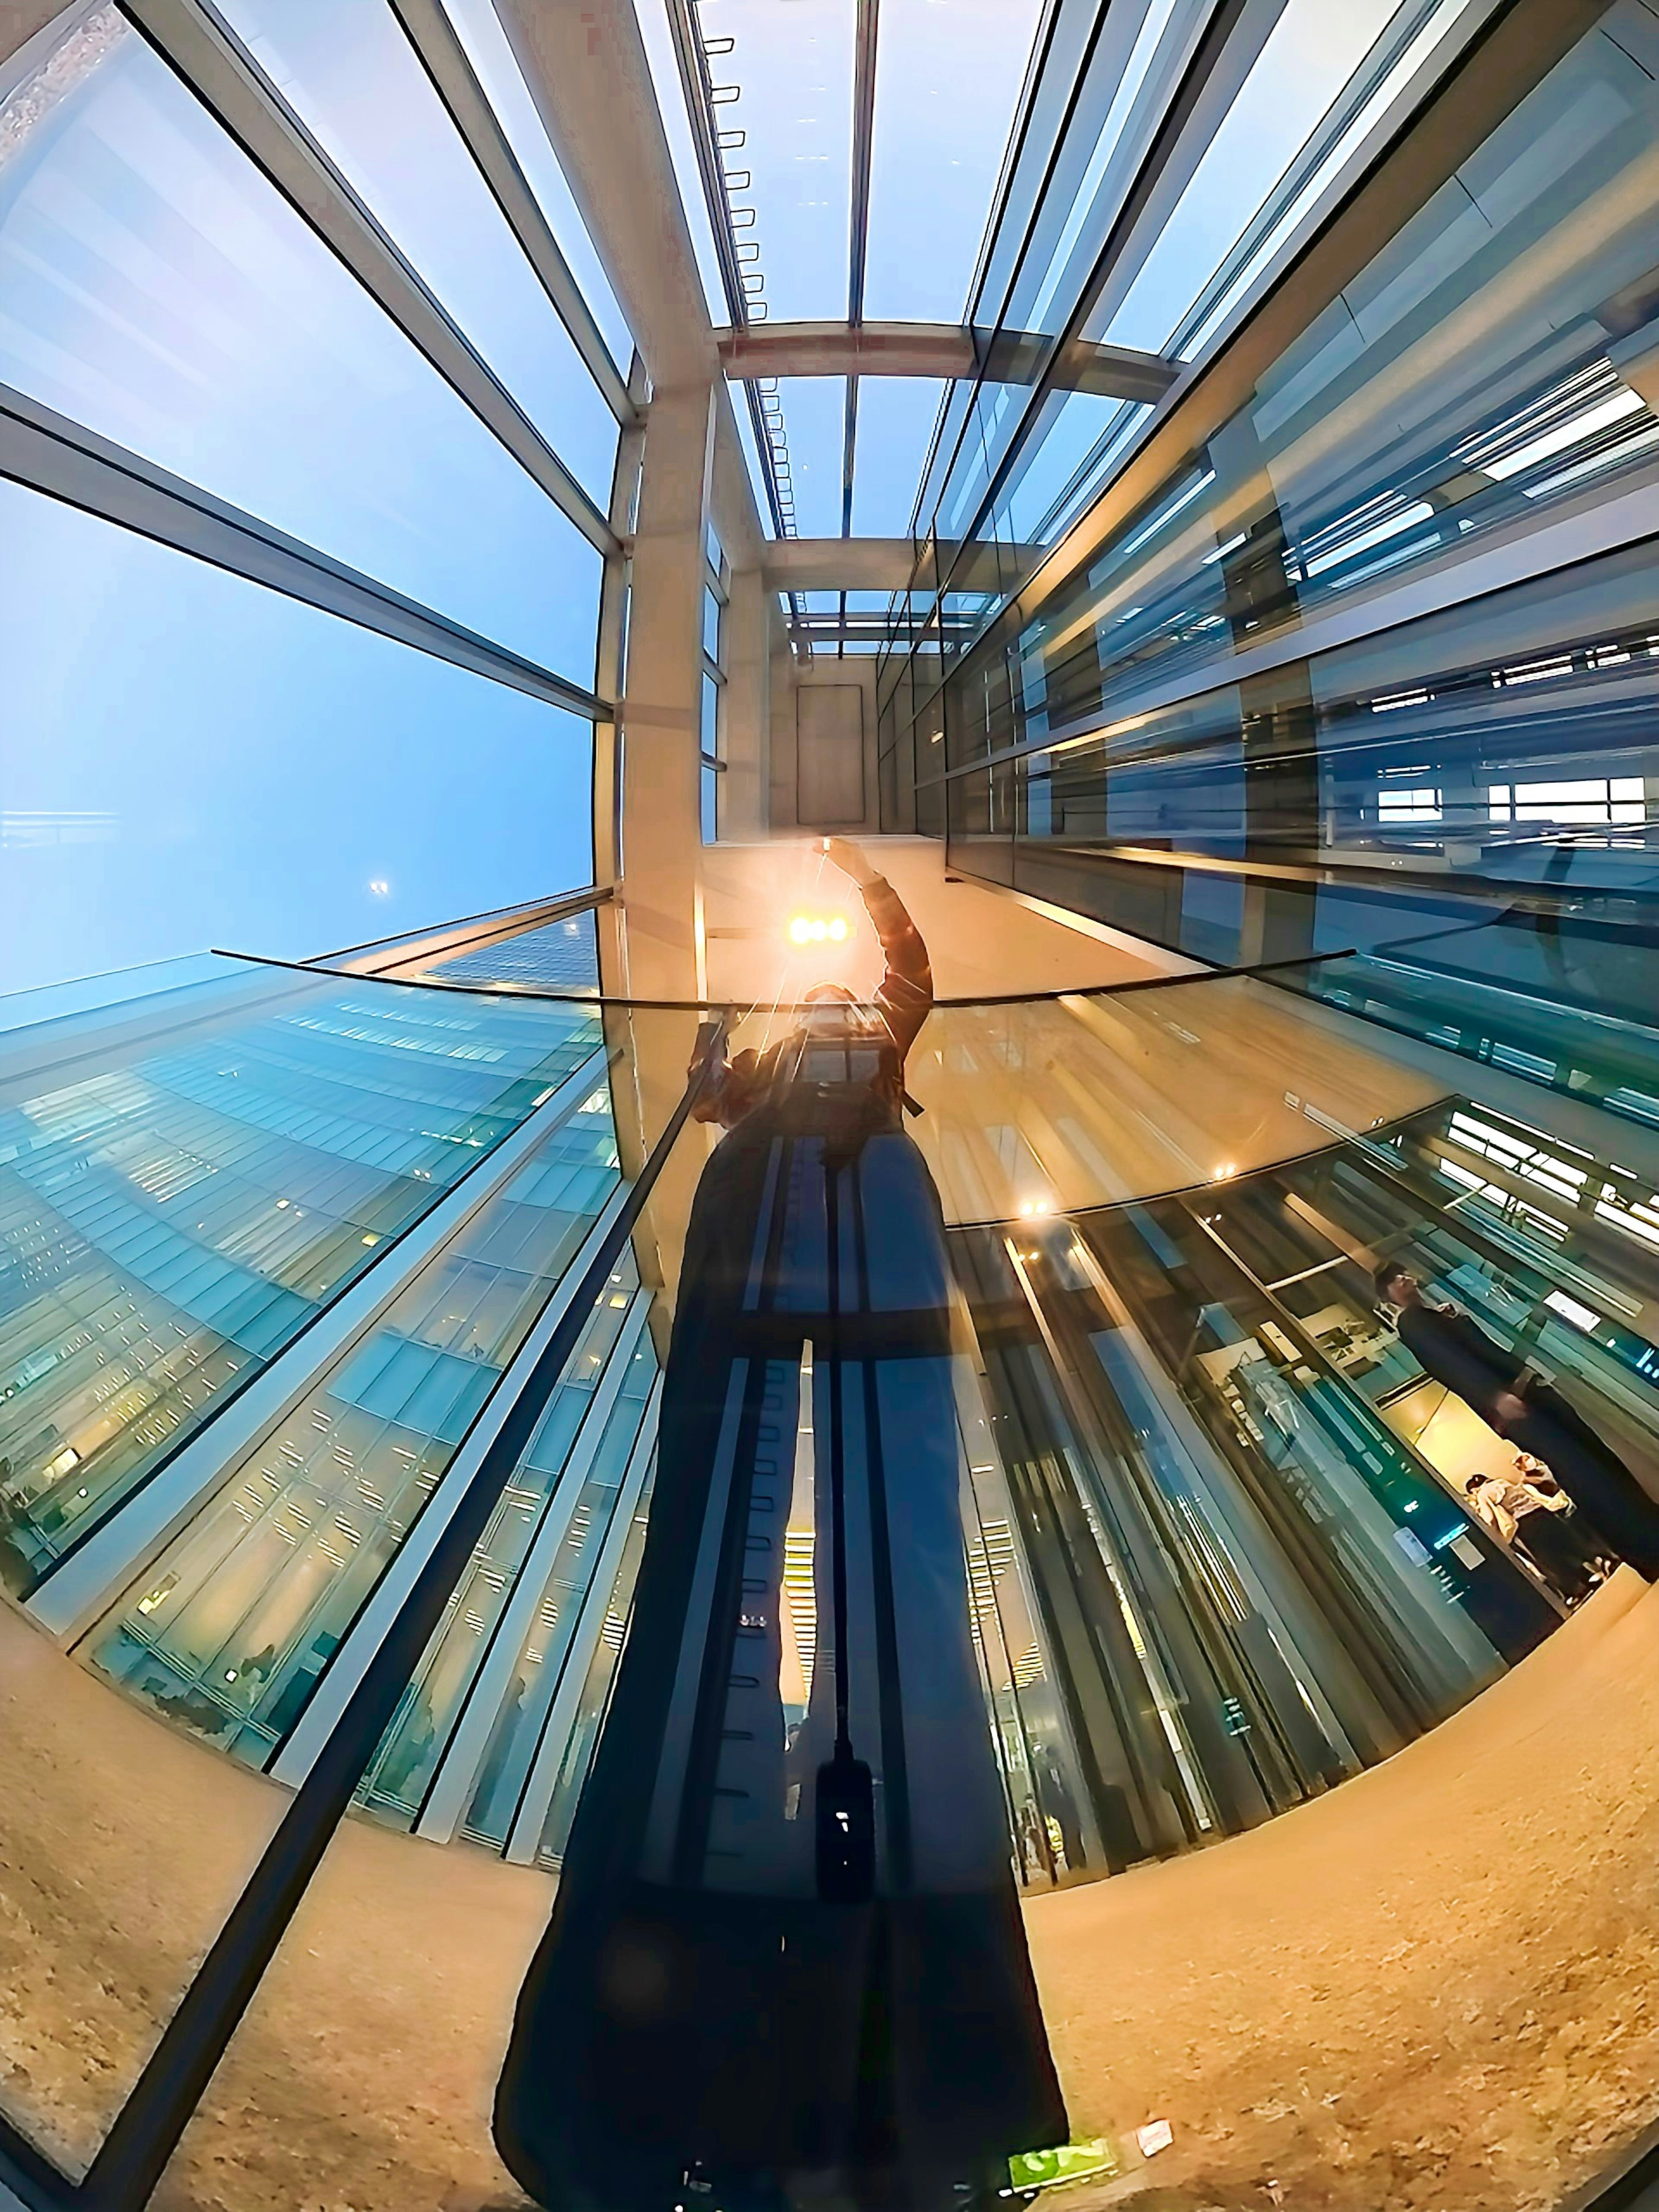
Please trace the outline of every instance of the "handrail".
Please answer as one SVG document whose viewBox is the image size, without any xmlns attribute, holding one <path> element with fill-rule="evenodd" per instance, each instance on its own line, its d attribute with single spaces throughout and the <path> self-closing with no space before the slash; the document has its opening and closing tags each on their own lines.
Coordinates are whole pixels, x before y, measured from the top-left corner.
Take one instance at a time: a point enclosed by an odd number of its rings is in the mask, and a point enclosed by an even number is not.
<svg viewBox="0 0 1659 2212">
<path fill-rule="evenodd" d="M 613 885 L 583 885 L 540 899 L 516 902 L 510 905 L 340 948 L 299 964 L 315 967 L 379 951 L 394 951 L 402 946 L 410 947 L 410 957 L 418 957 L 420 945 L 475 924 L 505 923 L 516 915 L 533 914 L 551 920 L 606 902 L 613 896 Z M 459 951 L 476 939 L 459 940 L 453 949 Z M 498 933 L 481 929 L 480 935 Z"/>
<path fill-rule="evenodd" d="M 489 999 L 555 1003 L 576 1007 L 702 1013 L 706 1016 L 732 1016 L 736 1002 L 731 999 L 696 1000 L 630 998 L 577 989 L 561 992 L 362 974 L 216 947 L 214 957 L 374 986 L 442 991 Z M 1138 977 L 1113 983 L 1074 985 L 1042 991 L 934 999 L 934 1010 L 1048 1003 L 1084 997 L 1093 999 L 1231 979 L 1252 977 L 1354 957 L 1360 948 L 1349 946 L 1244 966 L 1199 968 L 1184 974 Z M 766 1001 L 775 1012 L 800 1012 L 808 1001 Z"/>
</svg>

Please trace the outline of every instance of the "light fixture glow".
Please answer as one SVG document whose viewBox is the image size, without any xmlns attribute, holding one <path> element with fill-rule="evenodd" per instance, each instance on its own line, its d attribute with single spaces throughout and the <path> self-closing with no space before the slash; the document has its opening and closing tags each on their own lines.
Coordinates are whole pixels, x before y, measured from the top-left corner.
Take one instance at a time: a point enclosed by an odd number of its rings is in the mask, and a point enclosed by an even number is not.
<svg viewBox="0 0 1659 2212">
<path fill-rule="evenodd" d="M 787 936 L 795 945 L 829 941 L 843 944 L 852 934 L 851 925 L 844 915 L 818 916 L 799 915 L 792 919 L 787 927 Z"/>
</svg>

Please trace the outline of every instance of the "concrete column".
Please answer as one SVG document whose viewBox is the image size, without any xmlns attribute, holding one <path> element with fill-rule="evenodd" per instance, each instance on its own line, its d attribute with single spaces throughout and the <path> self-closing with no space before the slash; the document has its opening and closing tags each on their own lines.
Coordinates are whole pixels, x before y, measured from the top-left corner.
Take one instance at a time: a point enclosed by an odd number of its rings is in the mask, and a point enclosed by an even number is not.
<svg viewBox="0 0 1659 2212">
<path fill-rule="evenodd" d="M 0 63 L 7 62 L 64 10 L 64 0 L 0 0 Z M 44 60 L 52 41 L 44 40 L 39 58 Z"/>
<path fill-rule="evenodd" d="M 760 568 L 733 570 L 726 615 L 726 756 L 728 770 L 723 781 L 721 839 L 747 842 L 767 835 L 770 825 L 769 780 L 770 755 L 768 595 Z"/>
<path fill-rule="evenodd" d="M 714 433 L 713 387 L 659 392 L 650 407 L 633 560 L 633 589 L 624 693 L 619 716 L 622 748 L 622 894 L 626 925 L 626 992 L 634 998 L 694 1000 L 703 996 L 700 905 L 699 755 L 704 538 Z"/>
<path fill-rule="evenodd" d="M 704 382 L 659 391 L 649 408 L 632 558 L 632 593 L 623 694 L 618 712 L 621 824 L 617 929 L 603 975 L 607 992 L 635 1000 L 696 1001 L 706 996 L 699 808 L 699 739 L 705 538 L 714 451 L 716 387 Z M 681 1096 L 697 1025 L 695 1012 L 617 1011 L 606 1018 L 607 1042 L 623 1054 L 614 1078 L 618 1138 L 624 1167 L 632 1171 L 659 1133 Z M 635 1249 L 644 1282 L 673 1290 L 693 1188 L 707 1149 L 693 1130 L 664 1172 L 635 1235 Z"/>
</svg>

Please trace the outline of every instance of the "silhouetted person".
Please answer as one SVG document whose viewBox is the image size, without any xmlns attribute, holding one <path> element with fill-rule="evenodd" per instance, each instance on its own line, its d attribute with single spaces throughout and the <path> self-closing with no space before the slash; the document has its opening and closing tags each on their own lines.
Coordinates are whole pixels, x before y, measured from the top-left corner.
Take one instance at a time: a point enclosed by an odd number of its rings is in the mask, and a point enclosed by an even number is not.
<svg viewBox="0 0 1659 2212">
<path fill-rule="evenodd" d="M 1559 1485 L 1610 1548 L 1650 1582 L 1659 1577 L 1659 1506 L 1626 1467 L 1552 1385 L 1468 1317 L 1453 1309 L 1430 1304 L 1406 1261 L 1397 1259 L 1378 1267 L 1375 1279 L 1378 1295 L 1398 1310 L 1397 1333 L 1427 1374 L 1466 1402 L 1494 1431 L 1547 1464 Z"/>
<path fill-rule="evenodd" d="M 1006 1813 L 971 1638 L 961 1521 L 947 1253 L 937 1193 L 902 1125 L 905 1057 L 933 1003 L 927 952 L 896 894 L 851 846 L 829 851 L 859 885 L 885 958 L 873 997 L 820 985 L 779 1045 L 720 1063 L 695 1109 L 728 1131 L 703 1168 L 690 1217 L 662 1400 L 654 1501 L 616 1691 L 573 1826 L 550 1928 L 527 1975 L 495 2103 L 496 2143 L 523 2187 L 558 2212 L 757 2212 L 797 2201 L 944 2212 L 1006 2188 L 1009 2155 L 1065 2141 L 1067 2124 L 1044 2036 L 1013 1884 Z M 790 1605 L 797 1626 L 814 1619 L 807 1711 L 791 1736 L 802 1669 L 782 1640 L 787 1529 L 793 1576 L 811 1576 L 812 1607 Z M 810 1346 L 812 1436 L 799 1419 Z"/>
</svg>

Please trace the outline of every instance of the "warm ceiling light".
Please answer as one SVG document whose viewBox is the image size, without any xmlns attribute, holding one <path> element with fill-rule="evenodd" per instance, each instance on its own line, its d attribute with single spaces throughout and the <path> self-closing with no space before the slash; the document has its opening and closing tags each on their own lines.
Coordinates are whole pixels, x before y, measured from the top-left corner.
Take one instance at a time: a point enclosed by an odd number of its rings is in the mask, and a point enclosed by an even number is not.
<svg viewBox="0 0 1659 2212">
<path fill-rule="evenodd" d="M 843 915 L 830 917 L 799 915 L 792 919 L 788 925 L 787 933 L 790 940 L 797 945 L 829 941 L 844 943 L 851 934 L 851 926 Z"/>
</svg>

